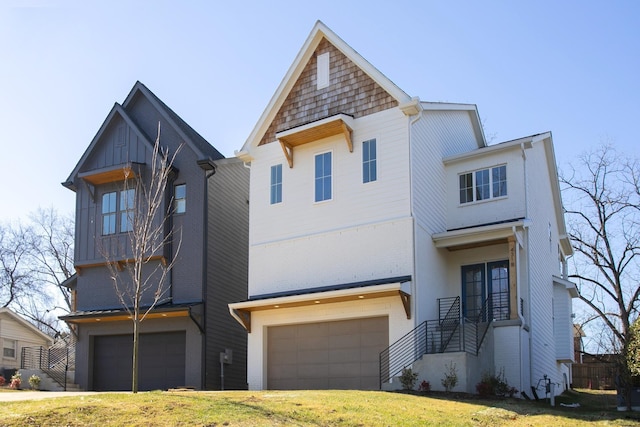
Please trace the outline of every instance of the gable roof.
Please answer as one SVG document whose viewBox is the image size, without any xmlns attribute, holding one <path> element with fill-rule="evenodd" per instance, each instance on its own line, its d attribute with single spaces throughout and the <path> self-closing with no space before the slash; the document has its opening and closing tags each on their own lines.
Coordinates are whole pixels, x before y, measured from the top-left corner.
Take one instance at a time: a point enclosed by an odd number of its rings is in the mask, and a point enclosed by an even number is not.
<svg viewBox="0 0 640 427">
<path fill-rule="evenodd" d="M 349 59 L 361 70 L 400 104 L 410 103 L 414 100 L 346 43 L 331 30 L 321 21 L 317 21 L 312 30 L 267 106 L 242 148 L 240 152 L 235 153 L 240 157 L 249 152 L 251 148 L 257 146 L 292 89 L 321 41 L 325 39 Z"/>
<path fill-rule="evenodd" d="M 82 167 L 93 151 L 108 127 L 119 116 L 138 136 L 143 141 L 152 149 L 153 148 L 153 144 L 146 135 L 137 125 L 126 112 L 120 104 L 115 103 L 96 134 L 67 179 L 62 185 L 74 191 L 75 191 L 74 179 L 80 171 Z"/>
<path fill-rule="evenodd" d="M 39 336 L 44 340 L 48 341 L 51 345 L 53 342 L 53 338 L 41 331 L 35 326 L 8 308 L 2 307 L 0 310 L 0 315 L 5 315 L 11 318 L 25 328 L 29 330 L 33 333 Z"/>
<path fill-rule="evenodd" d="M 123 119 L 132 130 L 152 149 L 154 144 L 140 128 L 127 112 L 127 108 L 138 94 L 145 97 L 162 116 L 175 130 L 196 154 L 199 160 L 216 160 L 226 158 L 218 151 L 143 84 L 138 80 L 133 87 L 122 105 L 116 102 L 87 148 L 66 181 L 61 184 L 75 192 L 74 179 L 81 170 L 83 165 L 89 157 L 93 151 L 108 127 L 118 117 Z"/>
<path fill-rule="evenodd" d="M 138 80 L 123 103 L 125 110 L 139 92 L 148 99 L 160 113 L 174 128 L 198 155 L 198 159 L 207 159 L 216 160 L 225 158 L 224 156 L 161 100 L 141 82 Z"/>
</svg>

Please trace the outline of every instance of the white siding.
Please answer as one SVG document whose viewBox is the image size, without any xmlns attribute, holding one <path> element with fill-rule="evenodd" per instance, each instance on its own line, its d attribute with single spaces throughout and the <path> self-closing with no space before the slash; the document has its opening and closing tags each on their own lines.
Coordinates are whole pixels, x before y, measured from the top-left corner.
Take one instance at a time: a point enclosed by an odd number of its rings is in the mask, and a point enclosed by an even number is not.
<svg viewBox="0 0 640 427">
<path fill-rule="evenodd" d="M 523 162 L 520 149 L 517 147 L 511 150 L 498 152 L 490 156 L 480 156 L 449 163 L 446 168 L 446 190 L 447 198 L 446 202 L 447 216 L 446 229 L 454 229 L 525 217 L 525 205 L 524 178 Z M 459 174 L 490 168 L 506 164 L 507 174 L 507 197 L 460 204 L 459 187 Z"/>
<path fill-rule="evenodd" d="M 251 264 L 249 277 L 250 287 L 250 296 L 293 290 L 401 276 L 412 274 L 412 244 L 411 240 L 412 222 L 410 218 L 366 225 L 259 245 L 252 245 L 251 250 Z"/>
<path fill-rule="evenodd" d="M 561 284 L 554 284 L 553 297 L 554 333 L 555 338 L 556 354 L 557 360 L 569 363 L 573 362 L 574 355 L 573 350 L 573 338 L 572 334 L 573 330 L 572 324 L 571 313 L 572 301 L 566 287 Z"/>
<path fill-rule="evenodd" d="M 294 166 L 289 168 L 279 143 L 272 143 L 256 148 L 251 166 L 251 183 L 249 295 L 253 295 L 341 283 L 411 274 L 412 246 L 412 231 L 410 217 L 409 151 L 407 118 L 397 109 L 391 109 L 355 120 L 352 137 L 354 151 L 350 153 L 343 136 L 330 137 L 294 148 L 293 156 Z M 314 155 L 327 151 L 332 151 L 332 201 L 314 203 Z M 377 181 L 362 184 L 362 142 L 374 138 L 377 142 Z M 270 167 L 279 163 L 283 164 L 282 204 L 269 205 Z"/>
<path fill-rule="evenodd" d="M 560 275 L 558 260 L 558 233 L 554 207 L 551 195 L 551 182 L 549 176 L 543 142 L 533 143 L 533 148 L 526 150 L 527 171 L 528 217 L 532 220 L 528 232 L 529 296 L 531 331 L 531 381 L 534 386 L 545 374 L 555 383 L 562 383 L 562 364 L 556 361 L 556 340 L 554 336 L 553 313 L 553 282 L 552 275 Z"/>
<path fill-rule="evenodd" d="M 6 312 L 0 315 L 0 335 L 2 348 L 0 348 L 0 352 L 4 346 L 4 340 L 16 340 L 16 349 L 15 358 L 5 358 L 2 351 L 0 353 L 0 368 L 13 369 L 19 369 L 21 353 L 23 347 L 42 347 L 47 348 L 52 344 L 52 340 L 48 341 L 25 325 L 15 319 Z"/>
<path fill-rule="evenodd" d="M 442 162 L 444 156 L 475 149 L 477 145 L 468 112 L 446 111 L 427 111 L 412 125 L 411 132 L 412 209 L 415 223 L 415 264 L 414 269 L 415 277 L 414 284 L 415 288 L 414 309 L 417 325 L 423 321 L 437 318 L 437 298 L 451 296 L 451 292 L 446 276 L 446 251 L 436 249 L 431 239 L 433 233 L 444 231 L 446 227 L 446 185 L 445 168 Z"/>
</svg>

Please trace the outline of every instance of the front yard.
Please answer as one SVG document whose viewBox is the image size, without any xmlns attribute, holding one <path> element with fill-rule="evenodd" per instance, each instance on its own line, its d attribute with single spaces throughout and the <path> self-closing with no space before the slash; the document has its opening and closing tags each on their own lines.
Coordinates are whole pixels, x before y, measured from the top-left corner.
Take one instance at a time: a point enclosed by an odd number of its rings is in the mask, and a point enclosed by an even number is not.
<svg viewBox="0 0 640 427">
<path fill-rule="evenodd" d="M 514 399 L 481 399 L 476 396 L 434 393 L 429 394 L 355 391 L 171 392 L 113 393 L 17 402 L 4 402 L 0 426 L 275 426 L 498 426 L 535 426 L 616 425 L 621 426 L 640 425 L 640 414 L 615 411 L 615 396 L 610 392 L 593 392 L 581 390 L 569 393 L 557 399 L 555 409 L 544 402 L 533 402 Z M 560 407 L 560 403 L 580 403 L 579 407 Z"/>
</svg>

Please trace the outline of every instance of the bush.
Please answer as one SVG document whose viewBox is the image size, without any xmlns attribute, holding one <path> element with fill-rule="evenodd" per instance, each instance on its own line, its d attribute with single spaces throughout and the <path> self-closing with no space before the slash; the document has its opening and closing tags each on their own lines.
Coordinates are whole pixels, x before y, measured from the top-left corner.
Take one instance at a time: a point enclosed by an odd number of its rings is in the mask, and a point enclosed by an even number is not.
<svg viewBox="0 0 640 427">
<path fill-rule="evenodd" d="M 38 390 L 40 385 L 41 380 L 40 377 L 34 374 L 28 379 L 31 389 Z"/>
<path fill-rule="evenodd" d="M 441 383 L 445 390 L 447 392 L 451 391 L 457 384 L 458 380 L 457 373 L 456 364 L 451 361 L 448 367 L 445 363 L 446 372 L 445 373 L 445 377 L 441 379 Z"/>
<path fill-rule="evenodd" d="M 519 391 L 514 387 L 509 386 L 504 375 L 504 370 L 501 370 L 496 376 L 488 373 L 484 373 L 480 382 L 476 386 L 476 390 L 479 395 L 484 397 L 489 396 L 512 397 Z"/>
<path fill-rule="evenodd" d="M 5 380 L 4 376 L 0 375 L 0 386 L 4 386 L 6 382 L 6 378 Z"/>
<path fill-rule="evenodd" d="M 419 387 L 419 391 L 424 392 L 429 392 L 431 391 L 431 387 L 429 381 L 423 380 L 420 385 Z"/>
<path fill-rule="evenodd" d="M 404 368 L 400 377 L 400 381 L 404 390 L 413 390 L 417 381 L 418 374 L 413 372 L 411 368 Z"/>
<path fill-rule="evenodd" d="M 13 389 L 19 389 L 21 385 L 21 375 L 19 371 L 15 371 L 17 372 L 11 377 L 10 387 Z"/>
</svg>

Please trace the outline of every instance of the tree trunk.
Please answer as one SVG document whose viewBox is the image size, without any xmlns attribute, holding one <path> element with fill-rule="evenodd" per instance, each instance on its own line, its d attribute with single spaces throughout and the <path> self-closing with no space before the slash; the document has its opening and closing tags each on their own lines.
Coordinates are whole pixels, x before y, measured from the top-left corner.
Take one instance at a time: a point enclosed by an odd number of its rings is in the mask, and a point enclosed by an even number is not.
<svg viewBox="0 0 640 427">
<path fill-rule="evenodd" d="M 133 353 L 132 360 L 133 364 L 132 371 L 132 393 L 138 393 L 138 361 L 139 327 L 139 320 L 136 312 L 134 315 L 133 328 Z"/>
</svg>

